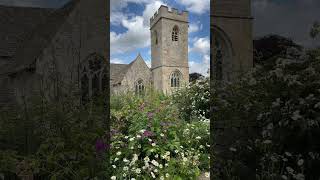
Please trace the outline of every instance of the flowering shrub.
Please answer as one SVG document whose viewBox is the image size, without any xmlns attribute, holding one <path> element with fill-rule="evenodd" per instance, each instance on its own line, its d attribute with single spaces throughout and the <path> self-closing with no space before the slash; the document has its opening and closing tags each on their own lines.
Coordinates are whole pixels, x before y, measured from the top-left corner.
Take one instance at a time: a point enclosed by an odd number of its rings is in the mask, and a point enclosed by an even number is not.
<svg viewBox="0 0 320 180">
<path fill-rule="evenodd" d="M 196 120 L 194 119 L 203 120 L 207 120 L 211 117 L 210 116 L 209 112 L 210 106 L 209 100 L 210 96 L 209 78 L 207 78 L 203 80 L 197 80 L 196 82 L 192 83 L 186 88 L 179 90 L 177 93 L 173 94 L 173 101 L 181 111 L 180 110 L 180 115 L 182 119 L 189 120 Z"/>
<path fill-rule="evenodd" d="M 233 161 L 226 171 L 232 174 L 238 162 L 244 159 L 243 155 L 246 150 L 259 155 L 256 157 L 258 161 L 256 175 L 257 179 L 318 179 L 320 175 L 316 169 L 320 168 L 319 149 L 320 145 L 317 139 L 320 134 L 319 122 L 320 108 L 320 80 L 320 72 L 319 53 L 312 51 L 311 54 L 306 53 L 297 58 L 288 57 L 286 58 L 278 58 L 274 67 L 268 67 L 258 66 L 238 83 L 230 84 L 216 90 L 215 99 L 215 109 L 219 109 L 214 113 L 214 118 L 223 118 L 231 122 L 255 122 L 258 127 L 259 135 L 253 139 L 241 140 L 235 142 L 230 149 L 234 155 Z"/>
<path fill-rule="evenodd" d="M 208 171 L 209 167 L 209 143 L 209 123 L 206 121 L 195 121 L 187 122 L 180 118 L 177 106 L 171 101 L 170 97 L 166 97 L 155 93 L 150 93 L 143 97 L 131 96 L 131 95 L 119 97 L 125 99 L 125 104 L 120 110 L 112 109 L 113 123 L 111 133 L 112 137 L 111 150 L 112 179 L 146 179 L 150 178 L 165 179 L 192 179 L 200 175 L 201 172 Z"/>
</svg>

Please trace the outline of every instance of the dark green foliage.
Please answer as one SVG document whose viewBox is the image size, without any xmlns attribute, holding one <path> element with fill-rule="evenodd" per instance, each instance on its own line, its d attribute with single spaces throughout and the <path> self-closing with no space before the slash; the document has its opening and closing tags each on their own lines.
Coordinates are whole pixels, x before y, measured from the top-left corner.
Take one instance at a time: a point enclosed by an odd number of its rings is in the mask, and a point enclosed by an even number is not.
<svg viewBox="0 0 320 180">
<path fill-rule="evenodd" d="M 193 73 L 189 74 L 189 82 L 192 82 L 193 83 L 197 81 L 197 80 L 201 80 L 205 78 L 203 75 L 195 72 L 196 73 Z"/>
<path fill-rule="evenodd" d="M 254 40 L 254 64 L 258 65 L 275 64 L 275 60 L 276 58 L 285 56 L 290 49 L 296 49 L 296 50 L 301 52 L 303 48 L 299 45 L 292 41 L 291 39 L 277 35 L 270 34 L 272 35 L 265 36 L 261 38 Z"/>
<path fill-rule="evenodd" d="M 40 175 L 48 178 L 57 179 L 81 179 L 99 177 L 104 176 L 105 168 L 102 164 L 105 152 L 97 152 L 95 146 L 97 139 L 103 139 L 105 132 L 105 125 L 102 106 L 91 102 L 85 105 L 81 105 L 76 97 L 66 97 L 65 99 L 57 101 L 46 101 L 40 98 L 38 100 L 24 104 L 23 108 L 18 108 L 14 111 L 6 112 L 2 112 L 0 118 L 0 162 L 5 162 L 0 164 L 0 172 L 16 172 L 17 163 L 19 163 L 23 160 L 27 160 L 28 164 L 31 168 L 33 174 Z"/>
</svg>

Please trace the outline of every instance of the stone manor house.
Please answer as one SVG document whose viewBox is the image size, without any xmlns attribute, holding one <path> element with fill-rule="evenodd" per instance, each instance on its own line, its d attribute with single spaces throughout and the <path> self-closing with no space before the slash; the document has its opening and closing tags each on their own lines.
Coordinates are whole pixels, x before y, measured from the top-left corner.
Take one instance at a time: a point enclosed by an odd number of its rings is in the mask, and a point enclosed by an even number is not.
<svg viewBox="0 0 320 180">
<path fill-rule="evenodd" d="M 57 9 L 49 8 L 41 8 L 0 6 L 0 99 L 0 108 L 6 105 L 20 103 L 27 97 L 39 94 L 51 98 L 58 97 L 61 92 L 80 92 L 83 99 L 88 99 L 106 88 L 106 84 L 110 83 L 111 92 L 117 92 L 129 90 L 142 92 L 148 85 L 167 94 L 189 82 L 188 53 L 188 12 L 184 11 L 180 12 L 174 8 L 170 10 L 165 6 L 161 6 L 150 19 L 151 47 L 151 68 L 149 68 L 139 54 L 130 64 L 110 64 L 110 72 L 106 67 L 109 58 L 106 50 L 109 44 L 106 38 L 107 22 L 105 9 L 100 7 L 107 7 L 108 1 L 94 0 L 71 0 L 62 7 Z M 252 30 L 251 5 L 250 0 L 217 0 L 210 6 L 214 9 L 211 15 L 211 41 L 214 46 L 215 58 L 211 58 L 215 78 L 223 80 L 232 80 L 240 74 L 252 67 Z"/>
</svg>

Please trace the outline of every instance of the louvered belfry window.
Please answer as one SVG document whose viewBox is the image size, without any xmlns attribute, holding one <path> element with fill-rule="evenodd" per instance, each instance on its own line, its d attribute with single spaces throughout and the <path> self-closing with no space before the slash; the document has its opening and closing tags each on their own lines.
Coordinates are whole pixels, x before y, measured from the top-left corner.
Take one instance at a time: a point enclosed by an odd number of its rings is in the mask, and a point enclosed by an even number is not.
<svg viewBox="0 0 320 180">
<path fill-rule="evenodd" d="M 174 26 L 173 30 L 172 31 L 172 41 L 178 41 L 178 38 L 179 30 L 177 26 Z"/>
</svg>

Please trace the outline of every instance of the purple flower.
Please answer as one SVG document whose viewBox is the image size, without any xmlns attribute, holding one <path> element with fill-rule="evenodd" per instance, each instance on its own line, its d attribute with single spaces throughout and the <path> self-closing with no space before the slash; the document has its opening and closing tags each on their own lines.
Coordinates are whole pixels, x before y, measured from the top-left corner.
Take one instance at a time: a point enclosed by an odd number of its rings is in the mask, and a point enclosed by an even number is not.
<svg viewBox="0 0 320 180">
<path fill-rule="evenodd" d="M 148 137 L 153 136 L 153 132 L 146 130 L 145 132 L 144 130 L 143 136 Z"/>
<path fill-rule="evenodd" d="M 151 119 L 153 117 L 154 113 L 150 112 L 148 112 L 147 115 L 148 118 Z"/>
<path fill-rule="evenodd" d="M 139 108 L 141 109 L 139 110 L 144 110 L 145 104 L 146 103 L 142 103 Z"/>
<path fill-rule="evenodd" d="M 102 152 L 106 150 L 108 146 L 107 147 L 107 143 L 106 145 L 102 139 L 98 139 L 96 142 L 95 147 L 97 152 Z"/>
</svg>

